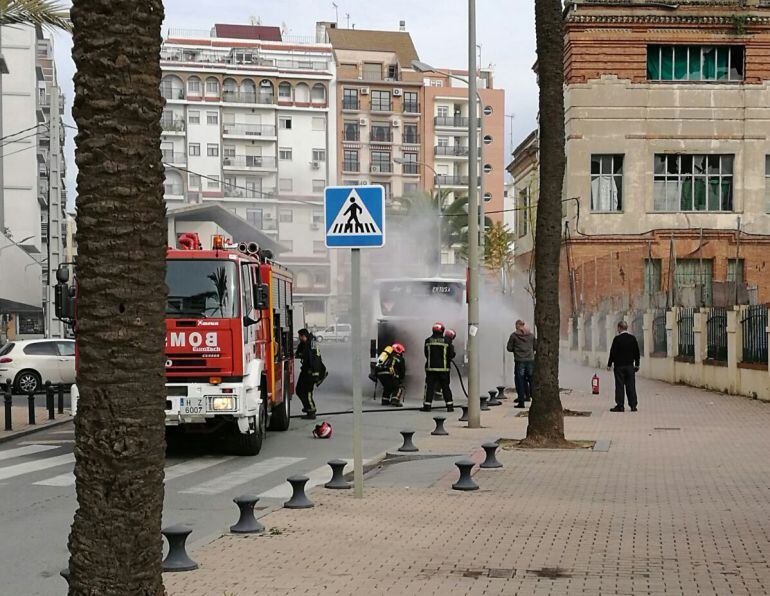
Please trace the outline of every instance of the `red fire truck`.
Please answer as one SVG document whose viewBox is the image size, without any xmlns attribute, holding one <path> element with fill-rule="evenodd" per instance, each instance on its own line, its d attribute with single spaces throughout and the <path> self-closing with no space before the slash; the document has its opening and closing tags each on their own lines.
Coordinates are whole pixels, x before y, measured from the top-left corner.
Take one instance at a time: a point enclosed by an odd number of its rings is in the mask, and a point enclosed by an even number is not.
<svg viewBox="0 0 770 596">
<path fill-rule="evenodd" d="M 237 453 L 255 456 L 260 450 L 267 429 L 285 431 L 289 426 L 294 369 L 292 300 L 293 278 L 291 272 L 275 262 L 254 243 L 228 244 L 216 235 L 211 249 L 203 249 L 196 234 L 182 234 L 178 240 L 178 248 L 169 248 L 167 252 L 166 362 L 167 394 L 165 409 L 168 436 L 180 433 L 205 435 L 230 438 Z M 76 413 L 77 389 L 74 385 L 72 393 L 72 410 Z"/>
</svg>

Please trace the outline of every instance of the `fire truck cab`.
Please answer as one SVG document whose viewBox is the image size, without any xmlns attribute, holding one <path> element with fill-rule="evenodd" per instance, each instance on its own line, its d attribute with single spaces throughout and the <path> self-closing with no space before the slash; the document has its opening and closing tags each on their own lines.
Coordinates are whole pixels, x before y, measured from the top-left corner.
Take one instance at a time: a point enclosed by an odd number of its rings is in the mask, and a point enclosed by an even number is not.
<svg viewBox="0 0 770 596">
<path fill-rule="evenodd" d="M 196 234 L 182 234 L 178 240 L 178 247 L 167 250 L 166 357 L 167 398 L 165 404 L 165 421 L 169 438 L 179 434 L 219 437 L 229 440 L 236 453 L 251 455 L 259 454 L 267 429 L 285 432 L 289 427 L 291 397 L 293 393 L 294 366 L 292 301 L 293 279 L 291 272 L 275 262 L 254 243 L 228 244 L 215 235 L 212 249 L 203 249 Z M 73 414 L 76 407 L 77 389 L 73 386 Z"/>
</svg>

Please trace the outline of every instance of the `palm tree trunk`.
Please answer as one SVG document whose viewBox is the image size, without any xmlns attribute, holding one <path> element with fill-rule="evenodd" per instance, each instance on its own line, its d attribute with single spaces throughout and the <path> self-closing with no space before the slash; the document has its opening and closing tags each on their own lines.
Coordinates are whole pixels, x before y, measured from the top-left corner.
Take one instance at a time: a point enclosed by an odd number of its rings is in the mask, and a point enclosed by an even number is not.
<svg viewBox="0 0 770 596">
<path fill-rule="evenodd" d="M 165 255 L 166 231 L 160 139 L 160 119 L 164 103 L 160 95 L 160 32 L 164 15 L 162 0 L 74 0 L 71 14 L 74 27 L 75 95 L 73 114 L 77 124 L 76 161 L 78 168 L 78 311 L 77 338 L 79 354 L 78 387 L 81 393 L 76 421 L 75 469 L 78 506 L 69 539 L 71 582 L 69 595 L 164 594 L 161 575 L 162 545 L 160 531 L 163 496 L 164 430 Z"/>
<path fill-rule="evenodd" d="M 564 86 L 563 63 L 564 31 L 560 0 L 535 0 L 537 53 L 538 63 L 540 131 L 540 190 L 537 211 L 535 265 L 535 320 L 538 336 L 534 385 L 536 391 L 529 414 L 526 442 L 530 444 L 556 444 L 564 442 L 564 416 L 559 394 L 559 273 L 561 241 L 561 203 L 565 162 Z"/>
</svg>

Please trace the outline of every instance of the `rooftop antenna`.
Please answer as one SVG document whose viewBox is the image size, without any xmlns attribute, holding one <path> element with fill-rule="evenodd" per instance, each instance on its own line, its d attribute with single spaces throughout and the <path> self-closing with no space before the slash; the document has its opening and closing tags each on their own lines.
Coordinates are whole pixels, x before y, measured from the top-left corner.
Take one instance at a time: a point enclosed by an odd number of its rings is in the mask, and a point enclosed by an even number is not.
<svg viewBox="0 0 770 596">
<path fill-rule="evenodd" d="M 506 114 L 505 117 L 511 122 L 509 123 L 510 129 L 510 143 L 511 151 L 513 151 L 514 147 L 513 121 L 515 118 L 515 114 Z"/>
<path fill-rule="evenodd" d="M 288 35 L 290 30 L 286 22 L 284 20 L 281 24 L 281 34 L 284 35 Z"/>
<path fill-rule="evenodd" d="M 350 15 L 351 14 L 347 13 L 345 15 L 347 22 L 347 27 L 349 30 L 350 26 Z"/>
<path fill-rule="evenodd" d="M 332 4 L 335 10 L 335 23 L 337 23 L 339 22 L 338 13 L 338 7 L 337 3 L 333 2 L 332 3 Z"/>
<path fill-rule="evenodd" d="M 261 25 L 261 18 L 259 17 L 254 16 L 250 16 L 249 21 L 251 26 L 257 26 Z"/>
</svg>

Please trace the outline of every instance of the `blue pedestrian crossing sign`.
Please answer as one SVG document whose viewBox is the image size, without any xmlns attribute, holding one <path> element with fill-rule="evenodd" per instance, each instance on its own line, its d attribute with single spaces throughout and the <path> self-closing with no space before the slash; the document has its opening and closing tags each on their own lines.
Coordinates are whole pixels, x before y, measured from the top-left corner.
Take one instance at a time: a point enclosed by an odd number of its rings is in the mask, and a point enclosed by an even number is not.
<svg viewBox="0 0 770 596">
<path fill-rule="evenodd" d="M 325 245 L 330 248 L 373 248 L 385 246 L 385 202 L 384 187 L 377 185 L 368 186 L 326 187 L 324 195 L 325 227 Z"/>
</svg>

